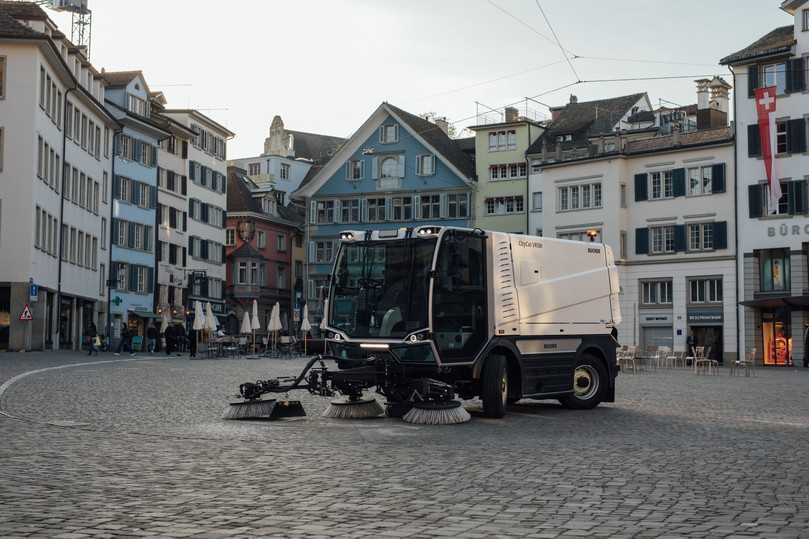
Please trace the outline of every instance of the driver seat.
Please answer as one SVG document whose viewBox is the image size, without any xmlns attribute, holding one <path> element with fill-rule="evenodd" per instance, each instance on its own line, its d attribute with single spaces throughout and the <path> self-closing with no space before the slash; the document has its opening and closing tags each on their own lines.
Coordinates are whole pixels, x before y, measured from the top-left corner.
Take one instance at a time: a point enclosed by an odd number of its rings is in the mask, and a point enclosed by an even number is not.
<svg viewBox="0 0 809 539">
<path fill-rule="evenodd" d="M 403 322 L 403 319 L 401 311 L 399 307 L 394 307 L 387 310 L 383 317 L 380 327 L 379 334 L 380 337 L 389 337 L 398 323 Z"/>
</svg>

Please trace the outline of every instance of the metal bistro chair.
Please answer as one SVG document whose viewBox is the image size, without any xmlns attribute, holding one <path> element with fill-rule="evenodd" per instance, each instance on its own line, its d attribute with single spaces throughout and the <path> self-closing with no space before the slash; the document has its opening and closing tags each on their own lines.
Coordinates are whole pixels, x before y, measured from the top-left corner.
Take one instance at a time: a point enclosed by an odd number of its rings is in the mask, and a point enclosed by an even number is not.
<svg viewBox="0 0 809 539">
<path fill-rule="evenodd" d="M 684 351 L 674 352 L 671 357 L 672 367 L 677 368 L 679 363 L 684 369 L 686 366 L 686 352 Z"/>
<path fill-rule="evenodd" d="M 635 354 L 634 350 L 627 349 L 623 349 L 618 351 L 618 362 L 620 367 L 623 372 L 628 372 L 628 369 L 631 367 L 633 374 L 637 374 L 637 362 L 635 358 Z"/>
<path fill-rule="evenodd" d="M 233 337 L 227 337 L 227 340 L 224 341 L 222 345 L 222 353 L 224 357 L 236 358 L 240 356 L 240 351 L 238 345 L 234 340 Z"/>
<path fill-rule="evenodd" d="M 734 376 L 743 369 L 745 377 L 756 376 L 755 361 L 757 350 L 754 346 L 743 358 L 737 358 L 731 365 L 730 372 L 730 376 Z"/>
<path fill-rule="evenodd" d="M 694 359 L 693 361 L 695 373 L 699 374 L 703 373 L 709 375 L 714 374 L 714 366 L 718 366 L 718 362 L 712 360 L 707 356 L 710 352 L 710 347 L 698 346 L 700 347 L 694 347 Z"/>
</svg>

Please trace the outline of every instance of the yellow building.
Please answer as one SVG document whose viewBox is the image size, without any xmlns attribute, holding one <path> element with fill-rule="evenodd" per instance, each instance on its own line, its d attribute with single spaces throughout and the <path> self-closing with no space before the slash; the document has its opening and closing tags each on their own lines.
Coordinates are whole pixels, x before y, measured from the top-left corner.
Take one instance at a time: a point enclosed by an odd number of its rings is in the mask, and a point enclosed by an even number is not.
<svg viewBox="0 0 809 539">
<path fill-rule="evenodd" d="M 476 227 L 492 230 L 515 233 L 528 233 L 528 213 L 531 209 L 528 182 L 528 164 L 525 154 L 527 149 L 542 133 L 544 129 L 540 123 L 520 116 L 517 109 L 509 107 L 505 111 L 505 121 L 500 123 L 473 126 L 469 128 L 476 133 L 475 142 L 476 168 L 478 183 L 475 199 L 474 223 Z"/>
</svg>

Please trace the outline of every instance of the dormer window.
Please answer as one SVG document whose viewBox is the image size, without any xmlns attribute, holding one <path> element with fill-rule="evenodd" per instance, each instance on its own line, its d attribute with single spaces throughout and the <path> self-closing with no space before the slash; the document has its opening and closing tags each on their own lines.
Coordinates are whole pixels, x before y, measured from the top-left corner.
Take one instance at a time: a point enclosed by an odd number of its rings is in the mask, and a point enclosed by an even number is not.
<svg viewBox="0 0 809 539">
<path fill-rule="evenodd" d="M 765 65 L 763 69 L 762 87 L 776 86 L 776 93 L 780 95 L 786 93 L 786 64 L 782 62 L 780 63 Z"/>
<path fill-rule="evenodd" d="M 128 94 L 127 108 L 129 112 L 145 117 L 149 116 L 149 107 L 148 102 L 132 94 Z"/>
<path fill-rule="evenodd" d="M 381 126 L 380 131 L 380 143 L 384 144 L 388 144 L 398 142 L 398 127 L 395 123 L 390 125 L 385 125 Z"/>
<path fill-rule="evenodd" d="M 264 212 L 270 214 L 274 215 L 276 212 L 276 200 L 272 195 L 268 195 L 262 199 L 262 208 Z"/>
</svg>

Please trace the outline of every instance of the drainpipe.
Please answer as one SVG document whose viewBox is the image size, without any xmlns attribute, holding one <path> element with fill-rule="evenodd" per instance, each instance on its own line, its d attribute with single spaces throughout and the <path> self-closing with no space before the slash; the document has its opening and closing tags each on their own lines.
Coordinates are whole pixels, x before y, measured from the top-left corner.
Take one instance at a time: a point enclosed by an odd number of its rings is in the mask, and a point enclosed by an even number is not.
<svg viewBox="0 0 809 539">
<path fill-rule="evenodd" d="M 734 227 L 735 275 L 734 306 L 736 314 L 737 329 L 736 334 L 737 358 L 742 358 L 746 351 L 741 350 L 741 331 L 744 331 L 743 323 L 744 321 L 743 312 L 739 305 L 739 292 L 740 280 L 739 264 L 743 262 L 743 254 L 739 250 L 739 232 L 738 199 L 739 194 L 738 177 L 738 117 L 737 112 L 738 92 L 736 74 L 732 67 L 728 66 L 733 76 L 733 86 L 735 94 L 734 103 L 734 146 Z"/>
<path fill-rule="evenodd" d="M 61 184 L 59 193 L 60 199 L 59 222 L 59 246 L 57 264 L 57 287 L 56 304 L 57 314 L 55 322 L 56 336 L 56 341 L 54 344 L 59 350 L 60 342 L 60 325 L 59 321 L 61 309 L 62 274 L 64 246 L 62 239 L 62 228 L 64 224 L 64 204 L 65 200 L 64 193 L 64 165 L 66 157 L 67 123 L 67 99 L 70 93 L 76 90 L 78 86 L 74 85 L 66 90 L 63 99 L 62 108 L 63 112 L 62 127 L 62 156 L 61 171 L 57 171 L 61 180 Z"/>
<path fill-rule="evenodd" d="M 117 144 L 117 136 L 122 133 L 122 129 L 113 130 L 112 145 L 110 188 L 110 201 L 109 220 L 108 225 L 109 229 L 108 238 L 108 251 L 109 255 L 108 266 L 107 293 L 107 327 L 106 338 L 108 347 L 112 348 L 112 330 L 111 301 L 113 277 L 112 272 L 112 249 L 113 245 L 112 228 L 112 224 L 114 217 L 114 200 L 115 171 Z M 114 281 L 117 287 L 117 274 Z"/>
</svg>

